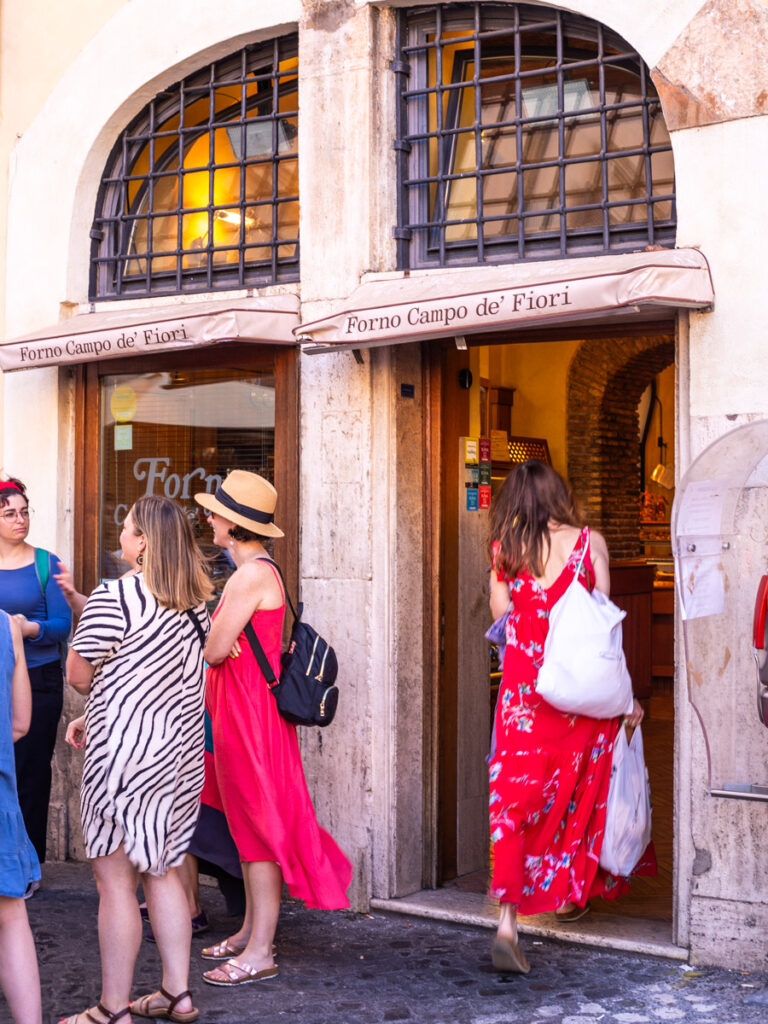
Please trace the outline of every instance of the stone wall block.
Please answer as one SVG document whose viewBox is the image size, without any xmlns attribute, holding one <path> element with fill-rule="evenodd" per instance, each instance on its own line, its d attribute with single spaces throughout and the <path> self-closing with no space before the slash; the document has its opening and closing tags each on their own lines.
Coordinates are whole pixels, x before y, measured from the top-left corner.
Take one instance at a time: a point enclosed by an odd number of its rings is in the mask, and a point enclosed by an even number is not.
<svg viewBox="0 0 768 1024">
<path fill-rule="evenodd" d="M 300 226 L 303 253 L 312 252 L 317 258 L 302 261 L 302 295 L 305 300 L 347 296 L 359 282 L 361 274 L 370 268 L 370 188 L 373 122 L 370 67 L 372 54 L 371 11 L 351 0 L 334 0 L 330 2 L 304 2 L 300 24 L 300 105 L 302 113 L 299 129 L 301 213 Z"/>
<path fill-rule="evenodd" d="M 368 363 L 360 367 L 349 352 L 325 356 L 305 356 L 302 362 L 301 430 L 302 573 L 309 577 L 369 579 L 372 571 L 370 547 L 371 457 L 370 412 L 370 375 Z"/>
<path fill-rule="evenodd" d="M 768 42 L 768 8 L 759 0 L 709 0 L 689 23 L 652 72 L 652 77 L 661 98 L 667 127 L 672 131 L 768 113 L 768 63 L 765 58 Z"/>
<path fill-rule="evenodd" d="M 355 875 L 352 902 L 357 909 L 367 905 L 371 873 L 372 784 L 370 755 L 374 726 L 372 714 L 370 583 L 366 581 L 305 579 L 301 581 L 307 619 L 335 648 L 339 662 L 338 684 L 340 693 L 338 711 L 332 724 L 324 729 L 298 728 L 307 782 L 320 824 L 330 832 L 355 866 Z"/>
<path fill-rule="evenodd" d="M 690 958 L 692 963 L 703 965 L 727 965 L 745 970 L 755 970 L 764 971 L 768 969 L 768 949 L 764 939 L 768 925 L 768 906 L 763 902 L 756 902 L 752 899 L 747 903 L 705 898 L 694 896 L 691 902 Z"/>
</svg>

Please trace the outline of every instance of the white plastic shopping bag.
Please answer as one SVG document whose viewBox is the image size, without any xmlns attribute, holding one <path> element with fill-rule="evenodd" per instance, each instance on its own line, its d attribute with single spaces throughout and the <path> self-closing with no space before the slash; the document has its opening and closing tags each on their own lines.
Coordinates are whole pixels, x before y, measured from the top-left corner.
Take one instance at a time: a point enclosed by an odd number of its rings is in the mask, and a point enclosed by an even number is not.
<svg viewBox="0 0 768 1024">
<path fill-rule="evenodd" d="M 627 742 L 626 729 L 621 725 L 614 744 L 603 843 L 598 864 L 613 875 L 622 876 L 629 875 L 640 859 L 651 839 L 651 807 L 649 782 L 640 727 L 635 728 L 631 741 Z"/>
<path fill-rule="evenodd" d="M 590 593 L 578 582 L 581 561 L 565 594 L 551 607 L 542 663 L 536 682 L 537 693 L 560 711 L 603 719 L 631 713 L 633 707 L 632 684 L 626 664 L 622 640 L 622 622 L 626 613 L 611 602 L 606 595 L 596 590 Z"/>
</svg>

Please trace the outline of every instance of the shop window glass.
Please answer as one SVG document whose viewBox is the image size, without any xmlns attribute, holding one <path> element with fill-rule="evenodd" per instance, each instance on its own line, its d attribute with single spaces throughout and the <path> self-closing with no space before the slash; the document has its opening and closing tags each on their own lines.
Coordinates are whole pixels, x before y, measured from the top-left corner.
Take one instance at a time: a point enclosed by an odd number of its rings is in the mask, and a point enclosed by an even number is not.
<svg viewBox="0 0 768 1024">
<path fill-rule="evenodd" d="M 641 248 L 649 244 L 675 244 L 674 174 L 670 139 L 647 67 L 626 42 L 596 22 L 541 7 L 477 3 L 422 10 L 401 16 L 399 72 L 402 80 L 397 147 L 400 154 L 399 261 L 402 267 L 573 256 Z"/>
<path fill-rule="evenodd" d="M 295 34 L 246 48 L 191 75 L 156 96 L 120 135 L 104 171 L 92 233 L 91 299 L 214 290 L 298 279 L 298 43 Z"/>
<path fill-rule="evenodd" d="M 119 537 L 124 517 L 134 501 L 146 493 L 162 494 L 181 503 L 191 520 L 202 548 L 211 557 L 215 581 L 221 585 L 233 569 L 227 555 L 210 544 L 211 531 L 193 495 L 200 491 L 213 492 L 229 471 L 239 468 L 257 472 L 274 483 L 275 419 L 275 380 L 273 369 L 190 369 L 142 374 L 120 374 L 101 377 L 100 395 L 100 579 L 116 578 L 129 568 L 121 559 Z"/>
</svg>

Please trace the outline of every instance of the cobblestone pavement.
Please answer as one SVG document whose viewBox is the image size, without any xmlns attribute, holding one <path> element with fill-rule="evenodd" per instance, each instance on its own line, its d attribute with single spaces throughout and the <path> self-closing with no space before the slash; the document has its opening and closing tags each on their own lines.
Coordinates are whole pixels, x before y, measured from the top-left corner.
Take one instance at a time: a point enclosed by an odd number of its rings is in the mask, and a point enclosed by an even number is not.
<svg viewBox="0 0 768 1024">
<path fill-rule="evenodd" d="M 492 970 L 489 953 L 490 931 L 377 912 L 372 915 L 310 911 L 291 901 L 284 905 L 277 936 L 280 977 L 231 991 L 204 985 L 200 975 L 207 965 L 198 956 L 203 945 L 226 937 L 237 923 L 225 915 L 224 904 L 216 889 L 203 889 L 203 902 L 214 927 L 208 935 L 193 939 L 191 983 L 202 1024 L 276 1024 L 289 1021 L 299 1024 L 382 1024 L 401 1021 L 410 1024 L 653 1024 L 668 1022 L 719 1024 L 763 1024 L 768 1018 L 768 975 L 702 968 L 656 958 L 524 938 L 522 943 L 533 968 L 528 977 L 498 975 Z M 43 888 L 28 904 L 41 966 L 45 1024 L 94 1004 L 99 991 L 99 962 L 96 931 L 97 897 L 88 866 L 72 864 L 45 865 Z M 144 941 L 137 966 L 134 991 L 137 996 L 156 987 L 159 981 L 159 961 L 155 947 Z M 0 1023 L 7 1024 L 8 1012 L 0 996 Z"/>
</svg>

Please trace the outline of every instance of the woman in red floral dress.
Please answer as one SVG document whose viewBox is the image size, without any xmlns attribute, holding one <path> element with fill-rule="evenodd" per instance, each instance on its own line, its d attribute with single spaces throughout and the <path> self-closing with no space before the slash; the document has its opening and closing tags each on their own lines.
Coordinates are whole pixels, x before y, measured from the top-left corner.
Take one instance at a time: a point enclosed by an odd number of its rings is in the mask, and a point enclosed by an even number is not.
<svg viewBox="0 0 768 1024">
<path fill-rule="evenodd" d="M 535 684 L 543 656 L 550 608 L 563 596 L 584 554 L 579 583 L 609 593 L 610 583 L 608 550 L 601 535 L 584 527 L 575 509 L 569 486 L 552 468 L 536 460 L 528 460 L 510 474 L 495 499 L 491 514 L 493 568 L 491 574 L 491 612 L 496 619 L 509 608 L 502 681 L 495 717 L 495 749 L 489 763 L 491 840 L 493 851 L 492 893 L 501 901 L 500 921 L 491 952 L 496 969 L 526 973 L 530 968 L 517 940 L 517 913 L 530 914 L 554 911 L 569 921 L 581 916 L 590 897 L 616 898 L 627 890 L 627 880 L 613 877 L 597 866 L 602 844 L 612 748 L 622 719 L 601 720 L 560 712 L 536 694 Z M 643 719 L 642 707 L 635 701 L 632 714 L 623 720 L 634 727 Z"/>
</svg>

